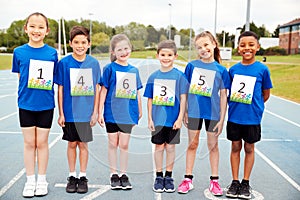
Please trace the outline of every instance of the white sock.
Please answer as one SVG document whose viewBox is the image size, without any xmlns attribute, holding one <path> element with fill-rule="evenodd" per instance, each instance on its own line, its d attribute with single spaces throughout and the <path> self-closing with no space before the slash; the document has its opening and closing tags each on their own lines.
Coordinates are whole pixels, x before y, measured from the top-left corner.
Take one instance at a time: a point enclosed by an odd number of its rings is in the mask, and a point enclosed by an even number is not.
<svg viewBox="0 0 300 200">
<path fill-rule="evenodd" d="M 86 177 L 86 172 L 80 172 L 79 174 L 79 178 L 82 177 Z"/>
<path fill-rule="evenodd" d="M 27 176 L 27 182 L 30 182 L 35 183 L 36 182 L 35 177 L 35 175 L 29 175 L 31 176 Z"/>
<path fill-rule="evenodd" d="M 38 174 L 37 181 L 38 182 L 47 182 L 46 179 L 46 174 L 42 175 Z"/>
<path fill-rule="evenodd" d="M 77 174 L 76 175 L 76 171 L 72 172 L 69 172 L 69 177 L 73 176 L 74 177 L 76 178 Z"/>
</svg>

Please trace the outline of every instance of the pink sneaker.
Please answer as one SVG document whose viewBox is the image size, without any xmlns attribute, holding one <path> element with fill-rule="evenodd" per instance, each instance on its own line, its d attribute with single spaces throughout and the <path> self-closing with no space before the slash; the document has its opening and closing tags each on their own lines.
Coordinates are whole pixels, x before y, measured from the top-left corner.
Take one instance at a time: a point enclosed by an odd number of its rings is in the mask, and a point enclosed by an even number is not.
<svg viewBox="0 0 300 200">
<path fill-rule="evenodd" d="M 189 193 L 187 192 L 193 189 L 193 187 L 192 180 L 188 178 L 185 178 L 178 187 L 178 193 L 180 193 L 184 194 Z"/>
<path fill-rule="evenodd" d="M 220 196 L 223 195 L 223 191 L 218 182 L 218 180 L 211 180 L 210 183 L 209 191 L 214 195 L 216 196 Z"/>
</svg>

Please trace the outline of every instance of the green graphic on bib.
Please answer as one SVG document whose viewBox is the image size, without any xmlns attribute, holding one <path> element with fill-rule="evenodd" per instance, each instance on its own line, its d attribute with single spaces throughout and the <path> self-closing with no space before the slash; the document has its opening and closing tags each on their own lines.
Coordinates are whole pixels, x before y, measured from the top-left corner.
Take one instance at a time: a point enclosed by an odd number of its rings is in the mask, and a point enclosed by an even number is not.
<svg viewBox="0 0 300 200">
<path fill-rule="evenodd" d="M 212 70 L 208 70 L 200 68 L 194 68 L 193 72 L 190 86 L 189 91 L 189 93 L 203 96 L 210 97 L 212 96 L 212 91 L 214 82 L 215 74 L 216 72 Z"/>
<path fill-rule="evenodd" d="M 232 84 L 231 91 L 230 101 L 248 104 L 252 104 L 252 100 L 254 88 L 256 81 L 256 77 L 247 76 L 235 74 L 234 77 Z"/>
<path fill-rule="evenodd" d="M 33 89 L 52 90 L 53 80 L 53 74 L 54 62 L 48 61 L 34 60 L 30 59 L 29 68 L 28 84 L 27 87 Z"/>
<path fill-rule="evenodd" d="M 85 69 L 81 69 L 71 68 L 70 70 L 70 74 L 71 92 L 71 96 L 93 96 L 94 94 L 94 90 L 92 76 L 92 69 L 89 68 Z"/>
<path fill-rule="evenodd" d="M 136 74 L 134 73 L 123 72 L 117 71 L 116 74 L 117 81 L 116 86 L 116 93 L 115 97 L 120 98 L 132 99 L 136 99 L 137 93 L 136 78 Z"/>
<path fill-rule="evenodd" d="M 174 106 L 175 104 L 175 87 L 176 81 L 174 80 L 156 79 L 155 78 L 154 85 L 153 103 L 154 105 L 169 106 Z"/>
</svg>

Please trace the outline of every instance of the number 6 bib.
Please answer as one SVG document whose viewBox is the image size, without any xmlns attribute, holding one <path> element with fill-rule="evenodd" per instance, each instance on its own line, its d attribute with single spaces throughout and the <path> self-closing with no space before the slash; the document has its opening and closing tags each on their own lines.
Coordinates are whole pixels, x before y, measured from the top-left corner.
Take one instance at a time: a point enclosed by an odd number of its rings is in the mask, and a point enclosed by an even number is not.
<svg viewBox="0 0 300 200">
<path fill-rule="evenodd" d="M 174 80 L 156 79 L 155 78 L 154 83 L 153 99 L 153 103 L 154 105 L 169 106 L 174 106 L 175 102 L 175 87 L 176 81 Z"/>
<path fill-rule="evenodd" d="M 136 79 L 136 75 L 135 73 L 131 73 L 125 72 L 116 71 L 116 76 L 117 80 L 116 87 L 116 93 L 115 97 L 119 98 L 136 99 L 137 92 Z"/>
<path fill-rule="evenodd" d="M 235 74 L 233 80 L 232 84 L 231 91 L 230 101 L 238 102 L 240 103 L 251 104 L 252 102 L 252 100 L 254 88 L 256 81 L 256 77 L 247 76 L 243 75 L 239 75 Z"/>
<path fill-rule="evenodd" d="M 29 67 L 28 86 L 27 85 L 28 88 L 37 89 L 48 90 L 52 90 L 53 80 L 53 76 L 54 62 L 49 61 L 45 61 L 37 60 L 30 59 Z"/>
<path fill-rule="evenodd" d="M 92 96 L 94 95 L 94 91 L 92 75 L 92 69 L 82 69 L 70 68 L 70 74 L 71 92 L 71 96 Z"/>
</svg>

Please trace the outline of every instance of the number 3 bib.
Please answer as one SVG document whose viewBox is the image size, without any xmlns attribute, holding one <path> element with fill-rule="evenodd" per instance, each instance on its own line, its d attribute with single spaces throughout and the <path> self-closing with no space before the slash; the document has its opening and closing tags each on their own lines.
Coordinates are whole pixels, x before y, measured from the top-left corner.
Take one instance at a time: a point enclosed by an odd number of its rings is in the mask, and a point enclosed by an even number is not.
<svg viewBox="0 0 300 200">
<path fill-rule="evenodd" d="M 30 59 L 29 68 L 28 84 L 28 88 L 37 89 L 48 90 L 52 90 L 53 80 L 53 76 L 54 62 L 50 61 L 46 61 L 36 60 Z"/>
<path fill-rule="evenodd" d="M 256 81 L 256 77 L 254 77 L 242 75 L 235 74 L 233 80 L 232 84 L 231 91 L 230 101 L 238 102 L 240 103 L 251 104 L 252 102 L 252 100 L 254 88 Z"/>
<path fill-rule="evenodd" d="M 84 69 L 70 68 L 70 74 L 71 92 L 71 96 L 92 96 L 94 95 L 94 91 L 92 75 L 92 69 L 88 68 L 89 69 Z"/>
<path fill-rule="evenodd" d="M 175 102 L 175 87 L 176 81 L 174 80 L 156 79 L 154 81 L 153 100 L 153 104 L 155 105 L 170 106 L 174 106 Z"/>
<path fill-rule="evenodd" d="M 136 75 L 135 73 L 131 73 L 125 72 L 116 71 L 116 76 L 117 80 L 116 87 L 116 93 L 115 97 L 119 98 L 136 99 L 137 93 L 136 79 Z"/>
</svg>

